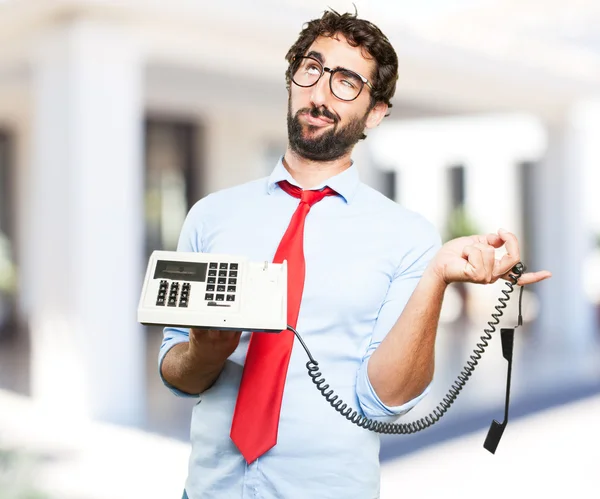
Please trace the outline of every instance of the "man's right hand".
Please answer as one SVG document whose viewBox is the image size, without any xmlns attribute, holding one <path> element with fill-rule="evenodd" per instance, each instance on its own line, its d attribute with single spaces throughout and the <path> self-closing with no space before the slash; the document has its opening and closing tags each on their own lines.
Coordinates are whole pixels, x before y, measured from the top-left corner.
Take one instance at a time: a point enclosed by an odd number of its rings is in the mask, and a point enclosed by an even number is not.
<svg viewBox="0 0 600 499">
<path fill-rule="evenodd" d="M 238 346 L 241 335 L 241 331 L 212 330 L 191 328 L 189 332 L 189 342 L 178 344 L 171 348 L 164 358 L 161 369 L 163 377 L 169 384 L 183 392 L 194 395 L 200 394 L 212 386 L 219 376 L 228 358 Z"/>
<path fill-rule="evenodd" d="M 191 328 L 189 334 L 189 341 L 188 356 L 196 361 L 202 363 L 208 367 L 213 366 L 222 367 L 227 358 L 234 352 L 239 343 L 241 335 L 241 331 L 234 331 Z"/>
</svg>

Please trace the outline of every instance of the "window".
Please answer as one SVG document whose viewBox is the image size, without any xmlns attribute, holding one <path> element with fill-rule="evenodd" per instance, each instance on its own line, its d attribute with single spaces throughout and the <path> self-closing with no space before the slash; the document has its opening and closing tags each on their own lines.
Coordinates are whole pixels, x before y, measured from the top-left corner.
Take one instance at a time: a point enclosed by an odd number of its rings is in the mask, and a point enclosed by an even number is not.
<svg viewBox="0 0 600 499">
<path fill-rule="evenodd" d="M 201 173 L 197 152 L 201 128 L 193 123 L 169 120 L 147 119 L 145 130 L 146 177 L 145 188 L 146 255 L 150 255 L 153 250 L 176 250 L 180 231 L 187 212 L 200 196 L 198 182 Z"/>
<path fill-rule="evenodd" d="M 379 174 L 381 178 L 381 193 L 390 199 L 399 203 L 401 202 L 397 188 L 398 180 L 400 173 L 401 172 L 391 169 L 387 170 L 380 170 Z"/>
<path fill-rule="evenodd" d="M 449 211 L 452 212 L 455 210 L 463 207 L 465 203 L 465 168 L 461 164 L 448 168 L 448 179 L 450 195 L 449 197 L 450 201 Z"/>
<path fill-rule="evenodd" d="M 533 233 L 534 207 L 535 197 L 534 170 L 536 165 L 532 162 L 521 162 L 518 167 L 519 182 L 518 183 L 518 202 L 520 207 L 522 234 L 520 238 L 520 249 L 521 261 L 525 262 L 530 261 L 533 256 L 533 251 L 532 244 L 535 239 L 531 237 Z"/>
<path fill-rule="evenodd" d="M 7 133 L 0 130 L 0 336 L 15 332 L 9 330 L 15 326 L 16 312 L 16 265 L 14 255 L 14 204 L 12 181 L 12 165 L 11 136 Z"/>
<path fill-rule="evenodd" d="M 445 231 L 443 238 L 445 241 L 459 237 L 472 235 L 480 232 L 476 222 L 472 217 L 472 214 L 467 211 L 466 204 L 466 192 L 465 169 L 464 165 L 455 165 L 447 169 L 447 187 L 448 191 L 447 218 Z"/>
</svg>

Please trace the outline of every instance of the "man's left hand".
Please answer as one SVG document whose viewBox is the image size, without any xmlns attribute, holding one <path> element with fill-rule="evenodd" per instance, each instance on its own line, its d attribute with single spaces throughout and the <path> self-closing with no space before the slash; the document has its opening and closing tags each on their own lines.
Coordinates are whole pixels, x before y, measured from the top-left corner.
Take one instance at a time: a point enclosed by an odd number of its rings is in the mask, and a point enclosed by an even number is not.
<svg viewBox="0 0 600 499">
<path fill-rule="evenodd" d="M 520 253 L 518 241 L 515 235 L 501 228 L 497 234 L 477 235 L 456 238 L 444 244 L 431 262 L 432 269 L 448 284 L 455 282 L 467 282 L 483 284 L 493 283 L 501 278 L 510 280 L 509 275 L 513 267 L 520 262 Z M 552 274 L 547 270 L 522 274 L 517 283 L 519 285 L 529 285 L 549 278 Z M 505 246 L 506 253 L 500 260 L 496 259 L 496 250 Z"/>
</svg>

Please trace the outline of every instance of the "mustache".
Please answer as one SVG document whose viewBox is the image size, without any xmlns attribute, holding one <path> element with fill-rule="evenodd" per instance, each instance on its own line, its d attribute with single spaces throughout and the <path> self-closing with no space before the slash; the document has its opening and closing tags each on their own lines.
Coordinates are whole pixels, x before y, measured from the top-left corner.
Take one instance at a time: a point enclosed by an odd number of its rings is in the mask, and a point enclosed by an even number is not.
<svg viewBox="0 0 600 499">
<path fill-rule="evenodd" d="M 315 118 L 324 117 L 331 120 L 336 124 L 337 124 L 339 120 L 337 116 L 330 111 L 323 107 L 319 108 L 314 107 L 310 108 L 303 108 L 296 112 L 296 116 L 306 113 L 310 115 Z"/>
</svg>

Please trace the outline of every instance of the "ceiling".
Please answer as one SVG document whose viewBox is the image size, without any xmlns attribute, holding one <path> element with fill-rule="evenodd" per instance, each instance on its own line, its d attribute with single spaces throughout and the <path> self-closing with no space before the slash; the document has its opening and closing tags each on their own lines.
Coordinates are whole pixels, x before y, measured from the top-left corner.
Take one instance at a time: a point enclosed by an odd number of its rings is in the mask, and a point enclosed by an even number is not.
<svg viewBox="0 0 600 499">
<path fill-rule="evenodd" d="M 124 0 L 118 3 L 99 0 L 0 0 L 0 64 L 0 77 L 10 69 L 10 61 L 26 61 L 34 38 L 48 22 L 63 22 L 83 15 L 103 17 L 124 23 L 142 40 L 151 63 L 232 74 L 233 68 L 247 78 L 280 83 L 285 66 L 284 55 L 306 21 L 317 17 L 329 7 L 342 12 L 358 10 L 359 17 L 371 20 L 387 34 L 398 53 L 400 61 L 400 79 L 396 96 L 399 100 L 417 107 L 452 112 L 502 111 L 525 110 L 559 118 L 572 103 L 600 91 L 600 0 L 421 0 L 264 0 L 215 2 L 211 0 L 170 0 L 169 4 L 143 0 Z"/>
<path fill-rule="evenodd" d="M 585 81 L 600 81 L 600 0 L 466 0 L 431 0 L 420 2 L 412 0 L 326 0 L 262 0 L 265 9 L 280 3 L 291 9 L 300 9 L 312 12 L 315 16 L 329 6 L 341 12 L 358 10 L 359 16 L 375 21 L 393 39 L 401 32 L 429 42 L 462 49 L 489 57 L 568 74 Z"/>
</svg>

